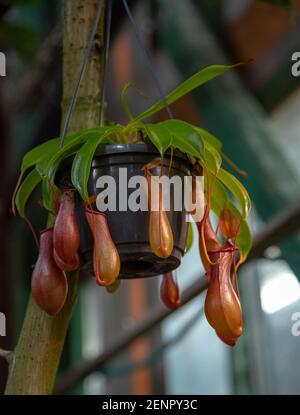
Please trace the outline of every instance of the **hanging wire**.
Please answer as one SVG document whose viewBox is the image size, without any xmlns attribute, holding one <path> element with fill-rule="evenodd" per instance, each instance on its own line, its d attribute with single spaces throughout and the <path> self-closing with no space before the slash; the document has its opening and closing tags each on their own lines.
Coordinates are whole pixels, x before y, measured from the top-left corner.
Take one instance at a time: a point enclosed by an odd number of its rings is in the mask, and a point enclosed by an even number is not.
<svg viewBox="0 0 300 415">
<path fill-rule="evenodd" d="M 107 69 L 109 56 L 110 38 L 111 28 L 112 12 L 113 0 L 108 0 L 106 16 L 105 42 L 104 47 L 104 56 L 103 71 L 102 86 L 102 90 L 100 104 L 100 126 L 103 126 L 104 122 L 104 108 L 106 92 L 106 87 Z"/>
<path fill-rule="evenodd" d="M 68 129 L 71 118 L 74 108 L 77 99 L 80 86 L 87 66 L 88 60 L 93 44 L 97 29 L 100 19 L 103 6 L 104 0 L 99 0 L 96 12 L 96 15 L 93 24 L 92 29 L 89 36 L 87 44 L 84 50 L 83 60 L 79 74 L 73 94 L 71 100 L 70 104 L 68 108 L 63 128 L 61 136 L 60 147 L 63 147 L 65 139 Z"/>
<path fill-rule="evenodd" d="M 160 82 L 158 78 L 152 65 L 151 58 L 149 53 L 143 42 L 139 29 L 129 8 L 127 1 L 128 0 L 123 0 L 123 4 L 127 14 L 130 21 L 137 41 L 144 55 L 147 66 L 150 74 L 156 86 L 162 100 L 165 106 L 166 111 L 170 119 L 172 119 L 173 115 L 167 101 L 166 97 L 160 84 Z"/>
</svg>

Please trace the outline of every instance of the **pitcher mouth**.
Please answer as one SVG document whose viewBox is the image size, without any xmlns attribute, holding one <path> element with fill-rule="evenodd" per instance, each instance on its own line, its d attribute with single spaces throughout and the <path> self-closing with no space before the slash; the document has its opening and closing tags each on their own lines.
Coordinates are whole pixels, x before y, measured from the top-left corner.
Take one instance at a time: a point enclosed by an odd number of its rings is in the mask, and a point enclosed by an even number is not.
<svg viewBox="0 0 300 415">
<path fill-rule="evenodd" d="M 218 253 L 231 252 L 236 252 L 238 251 L 238 247 L 230 241 L 228 240 L 225 246 L 219 247 L 221 248 L 216 248 L 209 251 L 209 255 L 212 254 Z"/>
<path fill-rule="evenodd" d="M 86 205 L 85 207 L 85 211 L 88 213 L 97 215 L 101 215 L 105 217 L 106 219 L 107 217 L 107 215 L 103 212 L 100 211 L 96 209 L 91 208 L 89 205 Z"/>
</svg>

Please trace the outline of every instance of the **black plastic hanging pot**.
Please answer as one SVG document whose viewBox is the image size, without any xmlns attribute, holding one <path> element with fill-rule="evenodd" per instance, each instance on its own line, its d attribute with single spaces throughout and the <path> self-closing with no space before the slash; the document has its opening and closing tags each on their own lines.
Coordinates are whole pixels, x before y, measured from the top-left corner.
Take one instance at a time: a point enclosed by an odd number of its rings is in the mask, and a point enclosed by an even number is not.
<svg viewBox="0 0 300 415">
<path fill-rule="evenodd" d="M 149 242 L 149 221 L 150 215 L 149 211 L 119 211 L 119 196 L 117 191 L 116 200 L 116 211 L 105 211 L 111 235 L 120 255 L 121 265 L 120 278 L 148 277 L 158 275 L 175 269 L 181 264 L 181 259 L 184 254 L 187 236 L 188 224 L 185 219 L 186 213 L 183 205 L 183 211 L 174 211 L 174 193 L 171 185 L 170 198 L 170 210 L 167 214 L 173 232 L 174 242 L 174 248 L 171 255 L 165 259 L 158 257 L 152 252 Z M 114 178 L 118 190 L 119 186 L 119 168 L 127 169 L 127 184 L 132 176 L 144 176 L 143 167 L 148 163 L 161 157 L 155 147 L 149 144 L 115 144 L 100 146 L 94 157 L 88 184 L 89 195 L 97 195 L 104 189 L 98 189 L 96 185 L 98 178 L 102 176 L 110 176 Z M 190 174 L 190 163 L 184 154 L 175 152 L 171 162 L 171 154 L 166 154 L 163 161 L 163 166 L 152 170 L 153 175 L 180 176 L 183 182 L 183 177 Z M 85 217 L 83 205 L 79 204 L 78 210 L 81 238 L 81 245 L 80 249 L 82 258 L 88 271 L 93 275 L 93 239 Z M 128 197 L 136 189 L 128 189 Z M 172 165 L 170 170 L 170 160 Z"/>
</svg>

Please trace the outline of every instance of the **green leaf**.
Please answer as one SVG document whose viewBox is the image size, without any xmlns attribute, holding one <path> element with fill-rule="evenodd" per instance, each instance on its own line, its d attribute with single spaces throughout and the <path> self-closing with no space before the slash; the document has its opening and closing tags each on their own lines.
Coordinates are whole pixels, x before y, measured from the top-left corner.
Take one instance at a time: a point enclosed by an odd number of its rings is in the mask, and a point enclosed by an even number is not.
<svg viewBox="0 0 300 415">
<path fill-rule="evenodd" d="M 163 122 L 162 123 L 154 124 L 146 124 L 144 127 L 145 131 L 148 136 L 150 140 L 158 150 L 162 156 L 171 144 L 172 142 L 172 136 L 170 132 L 166 127 Z"/>
<path fill-rule="evenodd" d="M 20 216 L 23 218 L 25 217 L 25 210 L 27 202 L 30 196 L 41 180 L 41 178 L 39 174 L 36 169 L 33 169 L 26 177 L 20 186 L 18 191 L 16 195 L 15 201 L 16 207 Z"/>
<path fill-rule="evenodd" d="M 238 247 L 240 251 L 240 258 L 241 262 L 245 262 L 250 251 L 252 246 L 253 240 L 252 234 L 248 223 L 245 219 L 241 219 L 241 221 L 240 234 L 237 236 L 236 241 Z M 231 201 L 229 209 L 233 210 L 231 211 L 237 215 L 238 212 L 234 205 L 233 205 Z"/>
<path fill-rule="evenodd" d="M 172 147 L 176 148 L 183 152 L 200 159 L 204 156 L 204 146 L 202 140 L 200 136 L 191 125 L 183 121 L 177 120 L 168 120 L 161 123 L 168 130 L 172 137 Z"/>
<path fill-rule="evenodd" d="M 45 164 L 60 150 L 60 138 L 55 138 L 47 141 L 43 143 L 38 145 L 26 153 L 23 158 L 21 168 L 22 175 L 27 169 L 32 167 L 37 164 L 42 158 Z M 93 130 L 98 130 L 96 129 L 89 129 L 74 134 L 68 135 L 65 139 L 65 146 L 62 148 L 64 149 L 66 145 L 70 142 L 76 141 L 76 138 L 80 136 L 84 133 L 88 133 Z"/>
<path fill-rule="evenodd" d="M 220 152 L 222 147 L 222 143 L 219 139 L 209 132 L 204 129 L 200 128 L 201 127 L 194 126 L 195 129 L 199 134 L 202 138 L 205 145 L 206 143 L 213 147 L 218 151 Z"/>
<path fill-rule="evenodd" d="M 167 95 L 166 100 L 167 104 L 169 105 L 176 101 L 188 93 L 212 79 L 219 76 L 238 65 L 228 66 L 218 65 L 214 65 L 205 68 L 196 73 L 176 87 L 172 92 Z M 165 101 L 161 100 L 151 106 L 148 110 L 147 110 L 135 118 L 134 118 L 133 122 L 140 121 L 153 115 L 165 107 Z"/>
<path fill-rule="evenodd" d="M 188 225 L 187 242 L 186 240 L 185 254 L 189 252 L 193 244 L 194 238 L 194 233 L 193 228 L 191 222 L 189 222 Z"/>
<path fill-rule="evenodd" d="M 221 167 L 222 162 L 222 158 L 220 154 L 214 147 L 209 144 L 204 142 L 204 144 L 205 150 L 203 159 L 201 160 L 206 168 L 210 170 L 214 175 L 217 175 Z"/>
<path fill-rule="evenodd" d="M 201 165 L 212 172 L 215 176 L 220 169 L 222 162 L 221 152 L 220 154 L 222 144 L 221 144 L 220 140 L 210 133 L 203 129 L 199 127 L 193 126 L 194 130 L 201 136 L 204 146 L 204 156 L 200 159 Z"/>
<path fill-rule="evenodd" d="M 26 154 L 23 159 L 22 168 L 22 172 L 26 171 L 26 170 L 36 164 L 36 168 L 40 176 L 43 180 L 42 186 L 42 190 L 44 207 L 49 211 L 53 211 L 53 191 L 59 192 L 54 182 L 56 173 L 60 165 L 63 160 L 74 155 L 80 145 L 87 140 L 95 136 L 100 136 L 103 130 L 107 130 L 108 127 L 88 129 L 66 137 L 65 144 L 61 149 L 60 144 L 60 139 L 58 138 L 50 140 L 36 147 Z M 106 141 L 108 143 L 107 138 Z"/>
<path fill-rule="evenodd" d="M 53 212 L 54 210 L 54 204 L 53 191 L 57 191 L 58 193 L 58 188 L 57 190 L 56 186 L 51 187 L 50 182 L 47 178 L 46 178 L 42 180 L 42 193 L 43 205 L 48 211 Z"/>
<path fill-rule="evenodd" d="M 86 141 L 90 140 L 94 137 L 99 137 L 103 132 L 103 128 L 95 128 L 91 129 L 85 130 L 77 134 L 72 136 L 69 140 L 67 140 L 62 148 L 60 146 L 57 150 L 50 158 L 46 158 L 42 159 L 37 163 L 36 167 L 40 174 L 42 178 L 48 178 L 54 184 L 55 175 L 58 168 L 61 162 L 66 158 L 73 154 L 76 149 Z M 108 127 L 102 127 L 106 129 Z"/>
<path fill-rule="evenodd" d="M 217 180 L 213 180 L 213 187 L 210 200 L 211 202 L 211 207 L 218 217 L 220 216 L 221 212 L 223 209 L 228 207 L 229 200 L 230 202 L 229 196 L 225 188 L 221 182 Z M 207 182 L 206 180 L 205 185 L 205 189 L 207 189 Z M 210 180 L 211 183 L 211 177 L 209 180 Z M 207 176 L 205 179 L 207 180 Z"/>
<path fill-rule="evenodd" d="M 246 219 L 244 219 L 239 211 L 232 202 L 229 198 L 228 194 L 225 189 L 222 183 L 217 180 L 214 185 L 213 190 L 211 197 L 211 208 L 215 214 L 219 217 L 221 213 L 222 209 L 226 208 L 233 212 L 233 213 L 240 222 L 241 224 L 240 229 L 240 233 L 235 240 L 240 251 L 241 261 L 244 262 L 248 255 L 252 246 L 252 240 L 253 242 L 252 234 Z"/>
<path fill-rule="evenodd" d="M 29 168 L 34 166 L 39 160 L 46 156 L 49 158 L 58 150 L 59 146 L 59 138 L 55 138 L 45 142 L 33 148 L 33 149 L 26 153 L 22 160 L 21 171 L 22 174 Z"/>
<path fill-rule="evenodd" d="M 83 200 L 87 200 L 89 196 L 88 193 L 87 186 L 91 168 L 92 160 L 95 152 L 99 144 L 105 140 L 107 136 L 113 133 L 117 133 L 119 126 L 112 126 L 110 127 L 103 127 L 102 135 L 95 136 L 90 138 L 86 142 L 77 153 L 74 159 L 72 166 L 71 175 L 71 179 L 74 186 L 80 194 Z"/>
<path fill-rule="evenodd" d="M 243 219 L 247 216 L 251 208 L 251 201 L 247 191 L 245 188 L 232 174 L 221 168 L 217 175 L 218 179 L 229 189 L 235 198 L 239 203 L 241 207 Z"/>
</svg>

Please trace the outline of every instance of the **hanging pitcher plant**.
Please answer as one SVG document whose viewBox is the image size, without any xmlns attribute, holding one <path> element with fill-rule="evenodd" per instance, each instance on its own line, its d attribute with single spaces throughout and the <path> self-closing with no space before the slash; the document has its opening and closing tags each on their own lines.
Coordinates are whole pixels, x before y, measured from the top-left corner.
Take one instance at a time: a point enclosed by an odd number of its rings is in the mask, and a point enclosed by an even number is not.
<svg viewBox="0 0 300 415">
<path fill-rule="evenodd" d="M 119 286 L 120 260 L 117 247 L 112 239 L 106 215 L 95 208 L 95 194 L 89 194 L 88 185 L 93 158 L 100 147 L 109 144 L 135 144 L 152 143 L 157 150 L 158 156 L 153 162 L 155 167 L 163 162 L 165 155 L 178 151 L 184 154 L 191 166 L 190 174 L 201 171 L 204 177 L 205 210 L 203 218 L 196 223 L 199 234 L 199 254 L 209 282 L 205 303 L 205 313 L 208 321 L 222 341 L 233 346 L 243 330 L 242 313 L 237 278 L 238 266 L 245 261 L 251 247 L 252 239 L 247 220 L 250 207 L 250 201 L 247 191 L 235 176 L 222 167 L 221 141 L 204 129 L 177 119 L 171 119 L 153 124 L 144 121 L 191 91 L 234 67 L 214 65 L 200 71 L 182 83 L 167 96 L 136 117 L 132 116 L 126 104 L 126 96 L 129 86 L 125 87 L 122 96 L 123 107 L 129 118 L 128 125 L 110 124 L 67 135 L 62 146 L 60 138 L 51 139 L 30 150 L 23 158 L 20 176 L 13 199 L 12 209 L 28 222 L 26 207 L 29 198 L 37 187 L 41 187 L 42 205 L 52 219 L 52 226 L 41 233 L 39 247 L 39 256 L 32 276 L 32 293 L 38 305 L 50 315 L 54 315 L 60 311 L 66 298 L 67 284 L 65 273 L 80 268 L 80 235 L 76 207 L 81 199 L 94 244 L 93 255 L 93 266 L 96 283 L 112 292 Z M 163 196 L 160 188 L 154 196 L 158 200 L 159 210 L 149 213 L 149 240 L 151 248 L 156 257 L 165 260 L 170 256 L 174 245 L 172 229 L 163 206 Z M 175 276 L 170 271 L 163 276 L 160 299 L 169 307 L 175 309 L 180 305 L 180 294 Z M 63 183 L 57 179 L 63 167 L 70 166 L 69 181 Z M 145 179 L 150 179 L 153 166 L 144 166 Z M 213 227 L 209 217 L 212 211 L 218 219 L 217 228 Z M 187 247 L 192 244 L 192 227 L 189 223 Z"/>
</svg>

